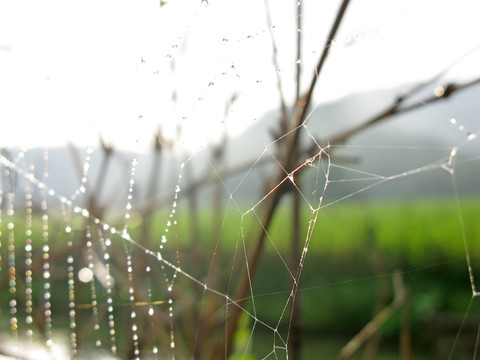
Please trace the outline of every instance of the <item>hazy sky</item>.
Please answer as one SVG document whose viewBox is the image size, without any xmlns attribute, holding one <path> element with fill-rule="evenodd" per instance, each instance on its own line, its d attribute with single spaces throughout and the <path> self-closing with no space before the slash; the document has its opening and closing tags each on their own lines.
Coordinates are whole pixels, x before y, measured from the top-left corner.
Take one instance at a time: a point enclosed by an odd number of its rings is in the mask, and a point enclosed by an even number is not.
<svg viewBox="0 0 480 360">
<path fill-rule="evenodd" d="M 276 82 L 276 73 L 281 75 L 285 99 L 292 104 L 296 63 L 302 62 L 302 88 L 306 89 L 339 5 L 338 1 L 303 1 L 302 58 L 296 59 L 296 3 L 292 1 L 269 1 L 271 27 L 267 26 L 265 1 L 255 0 L 208 0 L 166 0 L 161 7 L 159 1 L 24 1 L 0 1 L 0 146 L 34 147 L 63 145 L 70 141 L 81 146 L 98 144 L 99 134 L 117 147 L 142 151 L 150 144 L 155 130 L 160 126 L 167 137 L 174 138 L 177 128 L 181 127 L 181 143 L 190 150 L 213 143 L 226 130 L 234 135 L 261 118 L 263 113 L 278 106 L 279 98 Z M 368 0 L 352 1 L 319 82 L 315 102 L 330 101 L 350 93 L 429 78 L 480 43 L 480 1 L 465 1 Z M 452 69 L 450 77 L 468 79 L 478 76 L 479 50 Z M 271 30 L 278 46 L 278 68 L 272 65 Z M 235 94 L 236 99 L 225 115 L 226 105 Z"/>
</svg>

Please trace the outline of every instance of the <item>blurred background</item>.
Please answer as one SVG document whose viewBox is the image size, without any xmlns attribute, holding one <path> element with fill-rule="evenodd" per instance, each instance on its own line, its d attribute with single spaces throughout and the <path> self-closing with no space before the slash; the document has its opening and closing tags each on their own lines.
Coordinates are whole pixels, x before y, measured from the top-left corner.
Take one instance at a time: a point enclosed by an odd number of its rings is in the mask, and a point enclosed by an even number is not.
<svg viewBox="0 0 480 360">
<path fill-rule="evenodd" d="M 387 359 L 475 358 L 477 346 L 478 318 L 477 292 L 479 223 L 479 87 L 480 27 L 477 2 L 353 1 L 310 2 L 164 0 L 68 3 L 57 1 L 0 3 L 0 162 L 2 177 L 0 189 L 0 301 L 0 355 L 22 358 L 103 358 L 280 359 L 338 358 Z"/>
</svg>

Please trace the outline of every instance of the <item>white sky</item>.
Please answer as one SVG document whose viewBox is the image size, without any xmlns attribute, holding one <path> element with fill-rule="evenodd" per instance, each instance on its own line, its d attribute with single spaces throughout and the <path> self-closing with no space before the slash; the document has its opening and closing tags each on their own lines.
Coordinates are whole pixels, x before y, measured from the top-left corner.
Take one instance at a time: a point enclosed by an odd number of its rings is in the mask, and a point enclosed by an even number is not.
<svg viewBox="0 0 480 360">
<path fill-rule="evenodd" d="M 70 141 L 80 146 L 97 145 L 99 133 L 118 148 L 142 151 L 150 144 L 155 130 L 160 126 L 167 136 L 174 137 L 177 124 L 182 126 L 182 142 L 189 151 L 214 142 L 226 128 L 232 135 L 249 126 L 267 111 L 278 107 L 275 71 L 280 72 L 288 102 L 293 99 L 296 54 L 295 1 L 270 1 L 272 22 L 279 53 L 279 69 L 273 68 L 271 40 L 266 21 L 264 0 L 209 0 L 209 6 L 199 0 L 169 0 L 161 8 L 158 0 L 72 1 L 33 0 L 13 1 L 0 0 L 0 147 L 60 146 Z M 475 0 L 431 1 L 404 0 L 400 1 L 375 0 L 357 1 L 353 0 L 346 15 L 315 95 L 316 102 L 329 101 L 353 92 L 385 87 L 428 78 L 480 43 L 480 2 Z M 304 14 L 302 31 L 304 44 L 302 59 L 303 89 L 309 84 L 314 68 L 339 5 L 338 1 L 303 1 Z M 480 75 L 478 51 L 453 69 L 451 76 L 467 79 Z M 235 92 L 238 96 L 228 116 L 224 117 L 225 105 Z M 172 100 L 173 90 L 177 100 Z"/>
</svg>

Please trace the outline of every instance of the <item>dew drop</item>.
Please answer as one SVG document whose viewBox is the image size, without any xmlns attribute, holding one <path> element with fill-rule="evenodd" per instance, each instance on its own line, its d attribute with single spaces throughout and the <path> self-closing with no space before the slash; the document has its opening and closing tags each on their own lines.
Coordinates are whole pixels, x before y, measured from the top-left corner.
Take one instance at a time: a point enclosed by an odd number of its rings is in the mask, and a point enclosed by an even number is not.
<svg viewBox="0 0 480 360">
<path fill-rule="evenodd" d="M 434 90 L 434 95 L 437 97 L 441 97 L 445 94 L 446 86 L 444 85 L 438 85 Z"/>
<path fill-rule="evenodd" d="M 453 147 L 450 154 L 450 157 L 455 157 L 457 153 L 457 147 Z"/>
<path fill-rule="evenodd" d="M 81 269 L 78 274 L 78 277 L 81 282 L 86 283 L 92 281 L 94 275 L 92 270 L 86 267 L 85 267 Z"/>
</svg>

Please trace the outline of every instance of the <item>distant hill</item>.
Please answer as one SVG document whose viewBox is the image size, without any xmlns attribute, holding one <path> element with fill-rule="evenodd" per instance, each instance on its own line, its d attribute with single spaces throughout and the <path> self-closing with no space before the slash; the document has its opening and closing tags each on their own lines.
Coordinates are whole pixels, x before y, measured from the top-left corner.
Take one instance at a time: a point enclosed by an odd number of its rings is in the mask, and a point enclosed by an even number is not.
<svg viewBox="0 0 480 360">
<path fill-rule="evenodd" d="M 360 172 L 390 177 L 447 159 L 453 147 L 464 142 L 469 131 L 479 131 L 480 107 L 477 102 L 480 97 L 480 87 L 477 86 L 451 98 L 402 115 L 397 115 L 354 136 L 343 146 L 334 149 L 330 180 L 345 180 L 330 184 L 325 195 L 333 200 L 349 194 L 377 182 L 381 179 L 350 181 L 356 179 L 370 177 Z M 411 85 L 394 88 L 350 95 L 336 102 L 318 105 L 304 125 L 302 140 L 304 144 L 311 144 L 314 137 L 320 144 L 326 144 L 329 138 L 345 129 L 367 120 L 386 108 Z M 276 168 L 271 153 L 275 154 L 276 149 L 273 135 L 278 127 L 278 111 L 270 111 L 258 122 L 238 137 L 228 142 L 226 162 L 232 168 L 250 158 L 252 165 L 262 153 L 262 158 L 271 158 L 272 168 Z M 355 196 L 383 197 L 451 196 L 452 185 L 449 173 L 441 168 L 430 171 L 420 171 L 414 175 L 404 176 L 375 187 Z M 475 140 L 459 150 L 456 179 L 462 183 L 458 190 L 463 194 L 480 194 L 480 185 L 478 181 L 480 173 L 480 165 L 476 162 L 462 165 L 460 160 L 480 155 L 480 140 Z M 311 171 L 306 180 L 314 190 L 314 183 L 320 181 L 316 171 Z M 466 130 L 461 131 L 450 123 L 451 116 L 456 116 L 458 124 L 462 124 Z M 241 196 L 248 196 L 248 189 L 253 189 L 255 182 L 251 180 L 251 186 L 240 186 L 246 190 Z M 235 181 L 241 181 L 238 176 L 230 187 L 235 188 Z M 267 175 L 272 170 L 263 170 Z M 339 168 L 344 166 L 350 170 Z M 268 151 L 261 153 L 268 147 Z"/>
<path fill-rule="evenodd" d="M 420 167 L 447 159 L 453 147 L 464 142 L 468 131 L 478 132 L 480 113 L 480 87 L 476 86 L 452 97 L 448 101 L 426 106 L 416 111 L 393 117 L 354 136 L 345 145 L 334 149 L 330 171 L 330 184 L 325 195 L 331 201 L 356 193 L 353 197 L 397 197 L 406 198 L 426 196 L 449 196 L 453 192 L 450 174 L 441 168 L 423 172 Z M 278 134 L 278 110 L 267 113 L 239 136 L 227 140 L 221 165 L 215 161 L 212 149 L 206 149 L 192 156 L 183 170 L 182 186 L 186 188 L 192 183 L 208 175 L 214 179 L 220 177 L 228 190 L 223 192 L 226 197 L 231 192 L 238 201 L 258 198 L 264 191 L 264 180 L 279 167 L 275 162 L 276 146 L 274 134 Z M 322 144 L 328 143 L 328 138 L 352 125 L 361 123 L 385 108 L 409 87 L 400 87 L 350 95 L 336 102 L 317 105 L 302 130 L 302 143 L 306 146 L 312 143 L 312 137 Z M 68 198 L 79 188 L 83 162 L 86 156 L 85 149 L 76 150 L 71 147 L 49 149 L 48 167 L 50 175 L 46 181 L 49 186 Z M 110 159 L 101 192 L 97 200 L 114 207 L 124 206 L 127 193 L 130 161 L 134 154 L 114 152 Z M 455 176 L 461 194 L 480 194 L 478 156 L 480 152 L 480 140 L 474 140 L 459 149 Z M 172 153 L 163 152 L 158 170 L 157 198 L 163 193 L 167 201 L 175 186 L 182 159 Z M 152 200 L 147 191 L 153 163 L 153 155 L 138 155 L 134 201 L 139 204 Z M 323 167 L 317 166 L 307 171 L 304 180 L 305 194 L 315 193 L 314 198 L 323 187 Z M 95 188 L 100 187 L 99 176 L 106 155 L 99 148 L 93 151 L 88 186 Z M 30 149 L 18 165 L 34 164 L 37 177 L 42 178 L 43 161 L 43 149 Z M 207 186 L 200 191 L 199 198 L 211 199 L 213 188 Z M 381 175 L 391 179 L 364 191 L 358 191 L 377 182 L 382 182 Z M 463 131 L 449 122 L 452 115 L 464 127 Z M 227 177 L 223 174 L 237 168 L 242 169 Z M 3 155 L 12 158 L 16 156 L 5 151 Z M 475 156 L 477 161 L 461 162 Z M 400 174 L 410 171 L 415 173 L 406 176 Z M 21 194 L 16 201 L 22 204 Z M 18 184 L 20 191 L 24 185 Z"/>
</svg>

